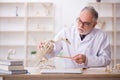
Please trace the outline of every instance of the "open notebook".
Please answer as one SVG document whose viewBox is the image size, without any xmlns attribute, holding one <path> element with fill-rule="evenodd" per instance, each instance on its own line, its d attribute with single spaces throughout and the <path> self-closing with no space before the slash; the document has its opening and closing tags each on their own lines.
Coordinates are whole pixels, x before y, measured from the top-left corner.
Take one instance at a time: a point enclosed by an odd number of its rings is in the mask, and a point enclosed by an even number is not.
<svg viewBox="0 0 120 80">
<path fill-rule="evenodd" d="M 79 68 L 80 69 L 43 69 L 39 72 L 42 73 L 82 73 L 83 71 L 83 70 Z"/>
</svg>

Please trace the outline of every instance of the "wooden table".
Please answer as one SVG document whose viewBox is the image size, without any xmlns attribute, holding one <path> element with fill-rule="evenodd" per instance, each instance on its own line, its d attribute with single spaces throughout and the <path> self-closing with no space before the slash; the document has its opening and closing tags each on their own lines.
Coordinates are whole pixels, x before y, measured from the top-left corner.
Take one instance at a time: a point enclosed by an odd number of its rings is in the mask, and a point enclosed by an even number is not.
<svg viewBox="0 0 120 80">
<path fill-rule="evenodd" d="M 0 75 L 1 78 L 2 76 L 3 80 L 120 80 L 120 73 L 115 72 L 109 73 L 110 72 L 105 72 L 105 69 L 95 68 L 91 68 L 89 69 L 83 70 L 85 71 L 81 74 L 28 74 L 14 75 Z"/>
</svg>

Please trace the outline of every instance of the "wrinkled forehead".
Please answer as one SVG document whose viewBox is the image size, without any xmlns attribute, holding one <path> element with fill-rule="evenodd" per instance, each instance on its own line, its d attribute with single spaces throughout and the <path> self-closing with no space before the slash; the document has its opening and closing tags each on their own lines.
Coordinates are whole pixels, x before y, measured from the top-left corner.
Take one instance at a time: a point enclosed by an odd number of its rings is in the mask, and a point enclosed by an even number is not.
<svg viewBox="0 0 120 80">
<path fill-rule="evenodd" d="M 85 10 L 81 12 L 79 16 L 79 17 L 82 21 L 86 21 L 90 22 L 93 21 L 93 17 L 94 18 L 91 12 L 87 10 Z"/>
</svg>

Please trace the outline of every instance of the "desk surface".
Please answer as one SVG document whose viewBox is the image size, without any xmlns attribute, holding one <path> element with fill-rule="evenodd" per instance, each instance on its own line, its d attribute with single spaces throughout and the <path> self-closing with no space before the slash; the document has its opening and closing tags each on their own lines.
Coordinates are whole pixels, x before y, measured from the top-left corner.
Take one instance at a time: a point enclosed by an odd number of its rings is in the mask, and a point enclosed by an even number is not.
<svg viewBox="0 0 120 80">
<path fill-rule="evenodd" d="M 12 75 L 0 75 L 2 77 L 12 78 L 15 77 L 21 78 L 24 77 L 24 78 L 27 77 L 25 78 L 29 77 L 28 78 L 32 77 L 36 77 L 37 79 L 37 77 L 42 78 L 47 78 L 45 77 L 50 78 L 54 78 L 52 77 L 57 78 L 62 78 L 60 77 L 65 78 L 104 78 L 102 77 L 106 78 L 104 77 L 109 78 L 120 78 L 120 72 L 116 72 L 108 73 L 110 72 L 105 72 L 105 69 L 103 68 L 91 68 L 83 70 L 83 73 L 81 74 L 41 74 L 35 73 L 37 74 L 33 73 L 35 74 L 26 74 Z"/>
</svg>

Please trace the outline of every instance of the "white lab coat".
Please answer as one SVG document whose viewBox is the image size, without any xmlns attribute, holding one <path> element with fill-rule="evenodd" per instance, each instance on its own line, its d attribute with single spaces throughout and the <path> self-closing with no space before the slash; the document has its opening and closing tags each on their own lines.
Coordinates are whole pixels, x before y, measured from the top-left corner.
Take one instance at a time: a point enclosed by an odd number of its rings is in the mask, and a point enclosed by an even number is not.
<svg viewBox="0 0 120 80">
<path fill-rule="evenodd" d="M 94 28 L 91 33 L 88 34 L 83 40 L 82 42 L 81 39 L 77 30 L 77 27 L 71 27 L 69 28 L 64 30 L 57 35 L 55 39 L 58 40 L 56 39 L 63 38 L 68 38 L 68 39 L 71 43 L 71 45 L 70 45 L 67 43 L 63 41 L 60 41 L 56 43 L 55 42 L 53 54 L 49 55 L 52 56 L 50 57 L 55 56 L 60 53 L 61 49 L 63 53 L 62 56 L 71 56 L 71 57 L 76 55 L 78 54 L 82 54 L 86 55 L 87 59 L 85 64 L 78 64 L 74 61 L 71 59 L 64 59 L 65 63 L 65 68 L 72 68 L 89 67 L 96 67 L 105 66 L 109 64 L 110 64 L 111 56 L 110 46 L 108 37 L 107 36 L 104 32 L 98 29 L 96 29 Z"/>
</svg>

